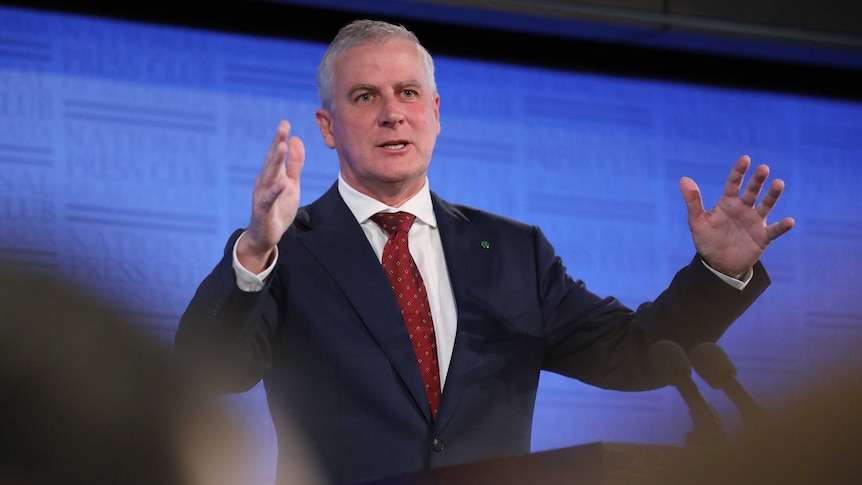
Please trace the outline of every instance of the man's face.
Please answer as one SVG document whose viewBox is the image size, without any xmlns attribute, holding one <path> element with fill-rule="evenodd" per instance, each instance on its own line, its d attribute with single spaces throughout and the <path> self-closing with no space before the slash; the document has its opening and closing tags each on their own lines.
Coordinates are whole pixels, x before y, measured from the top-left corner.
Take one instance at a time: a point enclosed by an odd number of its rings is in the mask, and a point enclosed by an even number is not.
<svg viewBox="0 0 862 485">
<path fill-rule="evenodd" d="M 341 172 L 347 182 L 358 191 L 393 205 L 398 205 L 422 187 L 440 128 L 439 119 L 439 95 L 430 91 L 430 82 L 417 46 L 408 41 L 392 39 L 382 44 L 374 43 L 353 48 L 343 53 L 335 59 L 332 110 L 318 110 L 317 120 L 326 145 L 337 150 Z"/>
</svg>

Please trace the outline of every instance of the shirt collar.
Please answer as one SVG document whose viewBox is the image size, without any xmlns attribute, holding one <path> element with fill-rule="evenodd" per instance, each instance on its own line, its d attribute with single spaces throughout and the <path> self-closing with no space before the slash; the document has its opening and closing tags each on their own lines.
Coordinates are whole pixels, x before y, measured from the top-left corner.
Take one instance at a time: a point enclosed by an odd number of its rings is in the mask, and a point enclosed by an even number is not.
<svg viewBox="0 0 862 485">
<path fill-rule="evenodd" d="M 389 206 L 358 191 L 349 185 L 339 172 L 338 179 L 338 189 L 339 193 L 354 216 L 358 223 L 362 224 L 375 214 L 379 212 L 390 212 L 405 211 L 415 215 L 417 219 L 433 228 L 437 225 L 430 194 L 429 184 L 427 177 L 419 192 L 398 207 Z"/>
</svg>

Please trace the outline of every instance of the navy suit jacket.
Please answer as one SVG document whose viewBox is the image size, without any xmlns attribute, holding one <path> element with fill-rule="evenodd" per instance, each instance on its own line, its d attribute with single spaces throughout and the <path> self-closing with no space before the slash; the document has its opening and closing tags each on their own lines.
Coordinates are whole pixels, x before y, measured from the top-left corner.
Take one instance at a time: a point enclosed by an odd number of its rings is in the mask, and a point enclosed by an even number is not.
<svg viewBox="0 0 862 485">
<path fill-rule="evenodd" d="M 232 249 L 240 229 L 229 240 L 222 259 L 201 284 L 181 320 L 176 336 L 177 354 L 204 368 L 215 386 L 222 392 L 242 392 L 263 379 L 282 454 L 290 449 L 284 419 L 298 422 L 308 443 L 333 482 L 344 483 L 529 452 L 533 409 L 541 370 L 562 374 L 605 389 L 646 390 L 666 385 L 653 374 L 648 363 L 648 349 L 653 342 L 670 338 L 689 350 L 703 341 L 715 341 L 770 283 L 760 263 L 744 292 L 731 288 L 704 267 L 697 254 L 657 299 L 632 310 L 613 298 L 597 296 L 570 275 L 539 228 L 443 200 L 431 193 L 457 307 L 457 334 L 437 420 L 432 420 L 420 373 L 390 285 L 364 233 L 333 185 L 320 199 L 300 209 L 294 222 L 279 243 L 279 261 L 263 292 L 247 293 L 237 289 L 231 262 Z M 290 472 L 280 467 L 278 473 L 284 479 Z"/>
</svg>

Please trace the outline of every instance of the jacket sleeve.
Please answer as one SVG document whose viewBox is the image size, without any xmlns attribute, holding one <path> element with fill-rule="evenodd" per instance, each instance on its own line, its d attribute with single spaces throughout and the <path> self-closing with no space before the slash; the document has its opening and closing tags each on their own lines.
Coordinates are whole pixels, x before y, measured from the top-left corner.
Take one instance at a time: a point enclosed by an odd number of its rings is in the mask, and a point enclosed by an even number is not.
<svg viewBox="0 0 862 485">
<path fill-rule="evenodd" d="M 735 320 L 750 306 L 769 284 L 769 278 L 760 262 L 755 265 L 752 279 L 744 290 L 733 288 L 705 267 L 700 256 L 696 254 L 687 266 L 678 271 L 667 288 L 654 301 L 642 303 L 634 311 L 613 297 L 601 297 L 589 291 L 583 281 L 572 279 L 541 232 L 536 228 L 535 241 L 537 268 L 537 285 L 544 323 L 545 355 L 544 369 L 575 378 L 599 387 L 618 390 L 645 390 L 666 386 L 652 370 L 648 357 L 652 343 L 665 339 L 675 341 L 688 352 L 702 342 L 718 340 Z"/>
<path fill-rule="evenodd" d="M 260 292 L 245 292 L 238 288 L 232 262 L 233 247 L 242 230 L 237 230 L 229 239 L 222 258 L 199 286 L 181 318 L 175 336 L 175 352 L 179 361 L 201 376 L 215 392 L 241 392 L 251 389 L 260 381 L 272 363 L 272 335 L 275 331 L 278 316 L 277 307 L 272 297 L 273 277 Z"/>
</svg>

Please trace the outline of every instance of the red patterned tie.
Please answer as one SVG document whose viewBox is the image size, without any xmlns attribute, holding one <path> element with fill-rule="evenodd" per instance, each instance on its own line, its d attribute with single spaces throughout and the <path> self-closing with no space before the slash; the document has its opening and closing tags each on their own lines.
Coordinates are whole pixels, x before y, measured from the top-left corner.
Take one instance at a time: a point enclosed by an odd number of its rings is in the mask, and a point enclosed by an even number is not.
<svg viewBox="0 0 862 485">
<path fill-rule="evenodd" d="M 371 219 L 388 232 L 389 236 L 385 244 L 382 259 L 382 265 L 396 295 L 407 330 L 410 337 L 424 382 L 433 417 L 436 419 L 441 392 L 435 337 L 429 302 L 421 275 L 409 251 L 408 242 L 408 232 L 415 219 L 414 215 L 404 212 L 395 213 L 377 213 Z"/>
</svg>

